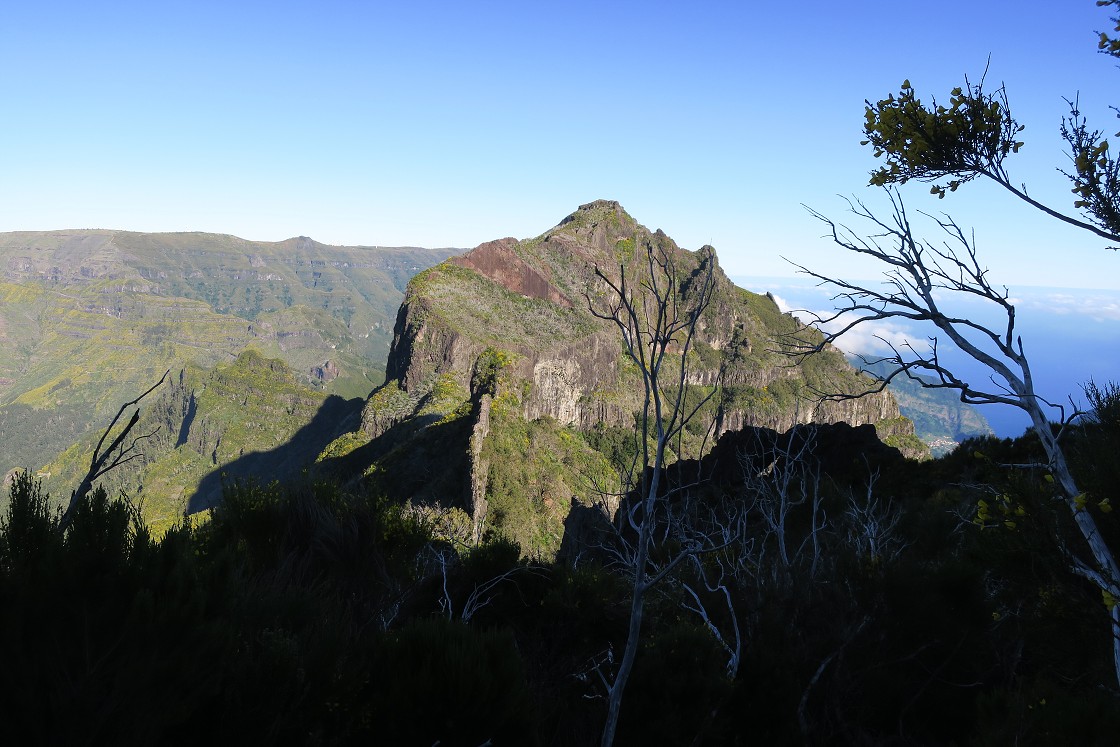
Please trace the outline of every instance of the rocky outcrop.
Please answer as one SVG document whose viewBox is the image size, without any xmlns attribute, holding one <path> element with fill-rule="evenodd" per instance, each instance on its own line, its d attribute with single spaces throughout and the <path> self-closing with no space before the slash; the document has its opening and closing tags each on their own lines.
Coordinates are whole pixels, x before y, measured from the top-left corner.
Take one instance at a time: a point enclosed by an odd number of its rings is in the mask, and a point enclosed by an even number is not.
<svg viewBox="0 0 1120 747">
<path fill-rule="evenodd" d="M 489 463 L 483 455 L 483 445 L 490 431 L 490 418 L 491 396 L 485 393 L 479 400 L 478 411 L 473 424 L 470 439 L 470 459 L 469 463 L 470 475 L 470 512 L 473 530 L 473 540 L 477 543 L 481 538 L 482 529 L 488 508 L 486 497 L 489 473 Z"/>
<path fill-rule="evenodd" d="M 335 380 L 340 374 L 340 369 L 333 361 L 327 360 L 322 364 L 311 368 L 310 373 L 312 380 L 325 383 Z"/>
<path fill-rule="evenodd" d="M 482 244 L 467 254 L 452 258 L 450 262 L 472 270 L 513 292 L 526 296 L 545 300 L 568 307 L 573 307 L 572 301 L 559 292 L 550 282 L 550 278 L 518 256 L 516 249 L 518 242 L 512 237 Z"/>
<path fill-rule="evenodd" d="M 640 370 L 625 352 L 620 329 L 607 313 L 617 301 L 597 271 L 618 282 L 624 275 L 631 290 L 652 279 L 649 250 L 677 266 L 681 298 L 715 253 L 682 251 L 666 234 L 641 227 L 615 202 L 601 201 L 585 205 L 536 239 L 499 239 L 420 273 L 410 283 L 396 319 L 385 384 L 368 398 L 362 420 L 373 461 L 362 472 L 404 500 L 427 501 L 435 486 L 471 519 L 475 541 L 483 531 L 498 531 L 520 543 L 527 554 L 556 552 L 569 505 L 609 513 L 618 502 L 613 447 L 627 441 L 643 405 L 644 387 Z M 702 456 L 722 434 L 754 427 L 783 432 L 798 424 L 850 424 L 874 435 L 873 425 L 888 422 L 901 429 L 898 406 L 887 391 L 857 398 L 826 399 L 820 393 L 854 394 L 874 388 L 834 349 L 803 359 L 783 351 L 820 342 L 820 334 L 780 311 L 773 299 L 737 288 L 717 265 L 712 266 L 715 286 L 687 356 L 688 407 L 698 407 L 694 424 L 673 447 L 686 456 Z M 440 454 L 434 463 L 423 463 L 423 479 L 406 484 L 391 476 L 394 465 L 415 462 L 417 454 Z M 664 363 L 666 372 L 678 366 L 683 349 L 678 342 Z M 614 481 L 614 498 L 605 486 Z"/>
<path fill-rule="evenodd" d="M 398 315 L 387 368 L 388 380 L 418 403 L 438 376 L 451 374 L 468 390 L 477 359 L 489 348 L 511 353 L 509 378 L 520 383 L 519 400 L 525 419 L 548 417 L 585 431 L 599 424 L 629 427 L 641 402 L 641 384 L 635 368 L 625 359 L 616 325 L 592 315 L 590 306 L 607 303 L 593 275 L 597 267 L 616 274 L 620 265 L 639 279 L 643 270 L 642 247 L 649 242 L 666 250 L 683 266 L 695 268 L 699 254 L 682 250 L 660 231 L 652 233 L 635 222 L 616 202 L 601 201 L 585 205 L 539 238 L 519 242 L 509 238 L 493 241 L 420 274 L 410 286 Z M 754 426 L 784 430 L 799 422 L 871 424 L 900 417 L 896 403 L 888 392 L 837 401 L 820 401 L 819 392 L 852 393 L 871 386 L 835 350 L 807 365 L 778 351 L 785 336 L 815 341 L 817 333 L 779 311 L 773 300 L 738 288 L 716 267 L 716 291 L 699 327 L 695 358 L 690 364 L 688 384 L 701 387 L 724 386 L 717 422 L 718 433 Z"/>
</svg>

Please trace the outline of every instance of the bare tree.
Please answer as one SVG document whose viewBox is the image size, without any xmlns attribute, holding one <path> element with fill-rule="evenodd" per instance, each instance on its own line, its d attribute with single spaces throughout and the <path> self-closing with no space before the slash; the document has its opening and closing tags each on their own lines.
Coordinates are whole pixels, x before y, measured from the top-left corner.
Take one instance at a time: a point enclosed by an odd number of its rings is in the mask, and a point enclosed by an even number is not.
<svg viewBox="0 0 1120 747">
<path fill-rule="evenodd" d="M 465 623 L 470 622 L 474 615 L 491 604 L 498 593 L 498 587 L 508 581 L 516 587 L 516 577 L 523 573 L 539 576 L 544 575 L 545 567 L 533 564 L 514 566 L 481 582 L 475 582 L 471 591 L 463 602 L 458 617 Z M 441 595 L 438 603 L 441 611 L 449 621 L 455 619 L 456 607 L 452 586 L 454 571 L 462 566 L 461 558 L 454 548 L 443 542 L 432 542 L 426 548 L 426 552 L 430 554 L 441 585 Z"/>
<path fill-rule="evenodd" d="M 618 521 L 637 538 L 626 546 L 625 561 L 632 578 L 631 608 L 626 642 L 618 667 L 608 688 L 608 711 L 601 742 L 604 747 L 614 744 L 622 697 L 639 647 L 646 595 L 684 560 L 709 547 L 699 538 L 692 538 L 666 561 L 656 562 L 651 553 L 657 541 L 655 530 L 666 521 L 666 490 L 662 483 L 671 443 L 714 395 L 714 391 L 689 408 L 686 404 L 689 358 L 702 312 L 710 303 L 714 286 L 715 257 L 709 247 L 702 249 L 695 272 L 685 273 L 679 265 L 678 249 L 661 241 L 644 237 L 644 258 L 637 283 L 628 275 L 626 265 L 620 265 L 617 279 L 597 268 L 595 274 L 605 289 L 605 300 L 587 299 L 593 315 L 618 326 L 626 355 L 634 362 L 643 379 L 644 397 L 637 427 L 640 481 L 637 500 L 622 508 Z"/>
<path fill-rule="evenodd" d="M 742 555 L 734 552 L 725 555 L 719 551 L 711 551 L 702 556 L 695 554 L 691 557 L 695 580 L 682 580 L 680 585 L 690 598 L 683 603 L 685 609 L 697 615 L 727 655 L 726 674 L 732 680 L 737 676 L 743 655 L 743 633 L 732 592 L 741 581 Z M 749 547 L 750 541 L 741 522 L 745 517 L 745 511 L 738 515 L 733 514 L 720 520 L 720 531 L 713 536 L 721 537 L 724 548 L 736 548 Z M 722 612 L 716 613 L 716 605 L 722 607 Z M 705 597 L 712 601 L 706 603 Z"/>
<path fill-rule="evenodd" d="M 138 397 L 122 405 L 108 426 L 102 434 L 94 450 L 89 469 L 76 490 L 72 494 L 68 505 L 59 522 L 58 531 L 63 533 L 69 526 L 77 507 L 82 504 L 92 488 L 95 481 L 110 471 L 141 456 L 136 449 L 139 442 L 153 436 L 158 430 L 135 437 L 126 446 L 126 441 L 130 433 L 140 420 L 139 409 L 135 410 L 123 428 L 113 439 L 107 448 L 102 449 L 106 440 L 112 432 L 127 409 L 137 404 L 150 394 L 166 380 L 170 370 L 163 374 L 160 380 Z"/>
<path fill-rule="evenodd" d="M 763 533 L 757 544 L 753 564 L 760 574 L 769 572 L 770 576 L 766 581 L 779 586 L 792 586 L 794 567 L 805 567 L 810 580 L 815 579 L 822 566 L 822 534 L 827 530 L 829 522 L 823 503 L 821 467 L 813 452 L 816 446 L 816 432 L 813 426 L 795 426 L 783 436 L 775 435 L 773 441 L 763 438 L 761 431 L 755 431 L 756 451 L 754 459 L 741 452 L 739 458 L 751 516 L 757 517 Z M 800 541 L 795 537 L 791 523 L 791 516 L 808 512 L 809 527 Z"/>
<path fill-rule="evenodd" d="M 868 478 L 863 492 L 859 494 L 852 490 L 848 492 L 847 509 L 845 513 L 848 544 L 857 551 L 860 557 L 874 566 L 894 560 L 905 548 L 906 544 L 896 531 L 902 519 L 902 513 L 897 506 L 892 506 L 875 495 L 875 488 L 881 475 L 878 468 L 872 469 L 868 464 Z"/>
<path fill-rule="evenodd" d="M 875 391 L 879 391 L 898 375 L 907 376 L 927 386 L 958 390 L 962 402 L 973 404 L 1006 404 L 1026 412 L 1047 456 L 1049 471 L 1060 500 L 1066 504 L 1089 553 L 1089 560 L 1070 553 L 1072 569 L 1098 586 L 1105 599 L 1120 599 L 1120 567 L 1099 530 L 1084 493 L 1079 490 L 1060 443 L 1064 427 L 1083 413 L 1048 401 L 1037 393 L 1023 342 L 1016 329 L 1016 311 L 1006 287 L 996 288 L 978 259 L 975 243 L 951 218 L 929 216 L 944 234 L 939 243 L 917 238 L 901 198 L 895 189 L 887 188 L 893 212 L 889 220 L 876 217 L 862 202 L 848 203 L 854 214 L 872 225 L 873 235 L 862 236 L 810 209 L 811 213 L 829 226 L 831 240 L 848 251 L 873 258 L 887 266 L 884 283 L 877 288 L 828 277 L 799 266 L 800 271 L 840 291 L 832 298 L 839 308 L 834 314 L 816 319 L 816 326 L 825 328 L 822 342 L 800 348 L 802 354 L 820 351 L 856 326 L 890 320 L 901 320 L 932 324 L 938 333 L 991 372 L 986 385 L 966 381 L 951 370 L 940 358 L 936 338 L 931 336 L 928 350 L 919 350 L 911 343 L 890 346 L 891 354 L 873 362 L 887 362 L 894 369 L 881 379 Z M 1001 312 L 1001 325 L 988 325 L 951 313 L 953 299 L 980 299 Z M 1120 605 L 1109 605 L 1115 671 L 1120 682 Z M 932 375 L 933 384 L 917 378 L 920 372 Z M 1049 414 L 1057 414 L 1057 424 L 1052 426 Z M 858 395 L 833 395 L 838 399 L 850 398 Z"/>
</svg>

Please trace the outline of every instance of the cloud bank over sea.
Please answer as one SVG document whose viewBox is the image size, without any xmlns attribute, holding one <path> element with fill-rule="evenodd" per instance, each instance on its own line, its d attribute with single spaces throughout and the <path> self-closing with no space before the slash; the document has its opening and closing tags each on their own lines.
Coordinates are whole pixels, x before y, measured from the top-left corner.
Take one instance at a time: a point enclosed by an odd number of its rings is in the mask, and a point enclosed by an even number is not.
<svg viewBox="0 0 1120 747">
<path fill-rule="evenodd" d="M 1120 380 L 1120 291 L 1039 287 L 1009 288 L 1009 299 L 1016 309 L 1015 334 L 1022 339 L 1039 394 L 1051 402 L 1065 406 L 1067 414 L 1073 405 L 1085 405 L 1082 388 L 1090 379 L 1100 383 Z M 781 309 L 808 323 L 835 315 L 834 291 L 810 278 L 732 276 L 733 281 L 752 292 L 769 292 Z M 911 346 L 920 353 L 927 352 L 936 328 L 892 320 L 864 323 L 844 334 L 836 344 L 847 353 L 880 356 Z M 977 387 L 991 390 L 999 384 L 991 380 L 991 372 L 949 344 L 941 335 L 938 340 L 939 356 L 953 371 Z M 972 299 L 943 299 L 949 312 L 1004 332 L 1007 319 L 997 306 Z M 1000 437 L 1020 436 L 1030 423 L 1024 413 L 1010 406 L 988 405 L 980 409 Z M 821 326 L 827 331 L 839 330 L 850 318 L 842 316 Z M 1062 416 L 1058 409 L 1053 410 L 1054 420 Z M 874 287 L 876 281 L 869 281 L 866 287 Z"/>
</svg>

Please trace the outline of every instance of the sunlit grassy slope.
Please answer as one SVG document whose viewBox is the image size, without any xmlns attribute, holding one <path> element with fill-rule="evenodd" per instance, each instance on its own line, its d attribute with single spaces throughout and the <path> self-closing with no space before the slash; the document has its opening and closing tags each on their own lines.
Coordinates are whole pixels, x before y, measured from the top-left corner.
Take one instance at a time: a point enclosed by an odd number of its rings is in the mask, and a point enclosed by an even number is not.
<svg viewBox="0 0 1120 747">
<path fill-rule="evenodd" d="M 410 276 L 452 254 L 454 250 L 326 246 L 303 237 L 275 243 L 246 241 L 232 236 L 197 233 L 147 234 L 111 231 L 55 231 L 0 234 L 0 438 L 0 475 L 18 466 L 41 470 L 71 445 L 90 444 L 120 406 L 158 380 L 165 370 L 206 372 L 231 363 L 246 349 L 283 362 L 291 371 L 294 384 L 318 396 L 363 397 L 382 380 L 397 307 Z"/>
</svg>

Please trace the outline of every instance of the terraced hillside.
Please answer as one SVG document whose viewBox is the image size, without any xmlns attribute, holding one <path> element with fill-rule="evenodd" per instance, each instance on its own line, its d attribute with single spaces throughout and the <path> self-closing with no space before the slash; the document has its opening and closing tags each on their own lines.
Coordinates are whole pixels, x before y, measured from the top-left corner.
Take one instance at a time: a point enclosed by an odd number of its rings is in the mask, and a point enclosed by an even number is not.
<svg viewBox="0 0 1120 747">
<path fill-rule="evenodd" d="M 102 230 L 0 233 L 0 387 L 0 475 L 20 466 L 41 471 L 48 484 L 60 480 L 55 457 L 72 446 L 89 446 L 119 406 L 155 382 L 164 371 L 208 371 L 220 364 L 230 365 L 247 349 L 282 362 L 294 372 L 294 383 L 319 396 L 363 397 L 383 380 L 393 320 L 411 275 L 450 256 L 456 250 L 327 246 L 304 237 L 274 243 L 249 241 L 230 236 L 199 233 L 149 234 Z M 49 485 L 55 495 L 68 492 L 66 484 Z"/>
</svg>

